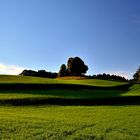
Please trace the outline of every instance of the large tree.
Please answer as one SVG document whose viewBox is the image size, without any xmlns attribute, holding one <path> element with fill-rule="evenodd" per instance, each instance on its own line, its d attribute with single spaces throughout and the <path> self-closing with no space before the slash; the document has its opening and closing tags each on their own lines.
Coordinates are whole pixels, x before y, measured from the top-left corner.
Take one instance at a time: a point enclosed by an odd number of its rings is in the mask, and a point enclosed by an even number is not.
<svg viewBox="0 0 140 140">
<path fill-rule="evenodd" d="M 139 67 L 136 72 L 133 76 L 134 77 L 134 81 L 139 82 L 140 82 L 140 67 Z"/>
<path fill-rule="evenodd" d="M 81 58 L 77 57 L 72 58 L 72 57 L 68 59 L 67 66 L 68 71 L 70 75 L 79 76 L 80 76 L 86 73 L 88 69 L 88 68 L 87 64 L 86 66 L 83 60 Z"/>
<path fill-rule="evenodd" d="M 67 75 L 67 69 L 65 64 L 62 64 L 59 71 L 58 76 L 62 77 Z"/>
</svg>

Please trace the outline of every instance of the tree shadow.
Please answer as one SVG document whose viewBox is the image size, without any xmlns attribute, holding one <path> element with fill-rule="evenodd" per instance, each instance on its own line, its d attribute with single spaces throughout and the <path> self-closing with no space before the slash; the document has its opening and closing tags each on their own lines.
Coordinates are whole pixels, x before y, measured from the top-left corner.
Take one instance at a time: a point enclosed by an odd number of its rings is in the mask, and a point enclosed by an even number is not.
<svg viewBox="0 0 140 140">
<path fill-rule="evenodd" d="M 133 84 L 130 83 L 116 86 L 111 86 L 105 87 L 107 86 L 103 87 L 105 86 L 95 86 L 75 84 L 38 84 L 18 83 L 15 84 L 14 82 L 14 84 L 10 83 L 11 84 L 7 83 L 5 84 L 0 84 L 0 90 L 45 90 L 58 89 L 62 90 L 63 89 L 87 89 L 91 90 L 89 89 L 100 90 L 98 89 L 103 90 L 114 90 L 112 89 L 116 90 L 120 90 L 118 89 L 124 90 L 128 90 Z"/>
<path fill-rule="evenodd" d="M 130 88 L 133 84 L 127 84 L 118 86 L 108 87 L 89 86 L 83 85 L 77 85 L 69 84 L 71 85 L 61 84 L 0 84 L 0 93 L 15 93 L 19 94 L 22 93 L 43 95 L 47 95 L 47 96 L 32 98 L 27 98 L 7 99 L 0 99 L 0 104 L 3 105 L 13 105 L 17 106 L 26 105 L 59 105 L 68 106 L 66 105 L 72 106 L 76 106 L 74 105 L 80 106 L 84 106 L 105 105 L 140 105 L 140 96 L 122 96 L 122 94 L 125 94 Z M 48 97 L 48 95 L 53 95 L 53 97 Z M 73 91 L 75 91 L 73 97 L 72 95 Z M 80 92 L 77 95 L 76 92 Z M 67 91 L 66 93 L 62 91 Z M 58 92 L 56 91 L 60 91 L 60 93 Z M 84 92 L 87 91 L 87 93 Z"/>
<path fill-rule="evenodd" d="M 130 105 L 140 105 L 140 96 L 126 96 L 128 97 L 123 97 L 107 98 L 91 99 L 72 99 L 56 98 L 31 98 L 15 99 L 0 99 L 0 105 L 7 105 L 20 106 L 37 105 L 35 106 L 42 105 L 53 105 L 70 106 L 98 106 L 109 105 L 113 106 Z"/>
</svg>

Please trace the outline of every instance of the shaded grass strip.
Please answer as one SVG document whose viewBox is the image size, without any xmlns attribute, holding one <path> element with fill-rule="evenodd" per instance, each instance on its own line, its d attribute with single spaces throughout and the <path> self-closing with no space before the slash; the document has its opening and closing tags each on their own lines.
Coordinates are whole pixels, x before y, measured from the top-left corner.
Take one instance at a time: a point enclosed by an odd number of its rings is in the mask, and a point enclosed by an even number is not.
<svg viewBox="0 0 140 140">
<path fill-rule="evenodd" d="M 73 99 L 57 98 L 32 98 L 16 99 L 0 99 L 0 105 L 6 105 L 21 106 L 26 105 L 24 106 L 29 105 L 59 105 L 68 106 L 66 105 L 75 106 L 75 105 L 82 106 L 82 105 L 85 106 L 102 105 L 140 105 L 140 97 L 138 96 L 129 96 L 127 97 L 118 97 L 110 98 L 94 99 Z"/>
<path fill-rule="evenodd" d="M 117 90 L 118 89 L 128 90 L 133 84 L 128 84 L 116 86 L 107 87 L 101 86 L 94 86 L 86 85 L 70 84 L 24 84 L 22 83 L 12 84 L 2 83 L 4 84 L 0 84 L 0 90 L 41 90 L 56 89 L 101 89 L 99 90 L 113 89 Z"/>
</svg>

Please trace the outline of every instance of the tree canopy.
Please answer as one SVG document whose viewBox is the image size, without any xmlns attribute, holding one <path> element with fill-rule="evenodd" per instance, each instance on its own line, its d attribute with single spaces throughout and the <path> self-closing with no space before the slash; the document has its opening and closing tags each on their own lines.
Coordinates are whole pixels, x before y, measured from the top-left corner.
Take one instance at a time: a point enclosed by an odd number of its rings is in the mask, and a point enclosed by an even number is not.
<svg viewBox="0 0 140 140">
<path fill-rule="evenodd" d="M 58 76 L 62 77 L 67 75 L 67 68 L 65 64 L 62 64 L 58 73 Z"/>
<path fill-rule="evenodd" d="M 25 76 L 33 76 L 38 77 L 51 78 L 56 78 L 57 77 L 57 73 L 53 72 L 48 72 L 44 70 L 40 70 L 36 71 L 32 70 L 23 70 L 22 73 L 21 73 L 18 75 Z"/>
<path fill-rule="evenodd" d="M 75 58 L 70 57 L 68 60 L 67 64 L 67 68 L 70 75 L 79 76 L 80 76 L 86 73 L 88 69 L 88 68 L 87 64 L 86 66 L 84 62 L 81 58 L 77 57 L 73 57 Z"/>
<path fill-rule="evenodd" d="M 20 75 L 25 76 L 33 76 L 40 77 L 51 78 L 55 78 L 59 76 L 59 77 L 70 76 L 85 76 L 83 75 L 87 72 L 88 68 L 88 67 L 81 58 L 77 57 L 69 57 L 67 61 L 67 65 L 63 64 L 60 67 L 60 69 L 58 73 L 52 72 L 48 72 L 44 70 L 40 70 L 36 71 L 32 70 L 25 70 L 21 73 L 20 74 Z M 104 74 L 100 74 L 91 76 L 86 75 L 85 77 L 93 79 L 101 79 L 106 80 L 123 81 L 127 81 L 127 79 L 125 79 L 125 78 L 118 75 L 113 75 L 102 73 Z M 139 69 L 137 71 L 134 75 L 134 79 L 136 82 L 140 82 L 140 66 Z"/>
<path fill-rule="evenodd" d="M 84 75 L 87 71 L 88 70 L 88 66 L 87 65 L 86 66 L 84 62 L 81 58 L 77 57 L 72 58 L 74 57 L 70 57 L 67 62 L 67 66 L 64 64 L 61 65 L 60 68 L 58 75 L 59 76 L 61 77 L 66 76 L 80 76 Z"/>
<path fill-rule="evenodd" d="M 133 74 L 134 81 L 139 82 L 140 82 L 140 67 L 139 67 L 134 75 Z"/>
</svg>

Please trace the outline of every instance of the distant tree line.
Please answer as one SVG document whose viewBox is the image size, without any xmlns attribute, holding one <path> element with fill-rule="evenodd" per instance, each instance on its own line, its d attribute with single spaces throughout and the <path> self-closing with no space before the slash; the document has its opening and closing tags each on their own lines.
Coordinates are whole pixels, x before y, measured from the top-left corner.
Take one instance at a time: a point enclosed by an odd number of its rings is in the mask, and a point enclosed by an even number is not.
<svg viewBox="0 0 140 140">
<path fill-rule="evenodd" d="M 23 70 L 23 72 L 18 75 L 25 76 L 32 76 L 37 77 L 52 78 L 57 78 L 60 73 L 50 72 L 48 72 L 44 70 L 40 70 L 36 71 L 32 70 Z M 127 81 L 127 79 L 121 76 L 116 75 L 112 75 L 103 73 L 104 74 L 100 74 L 91 76 L 85 75 L 87 76 L 83 75 L 83 76 L 88 78 L 91 79 L 99 79 L 106 80 L 121 81 Z M 61 69 L 63 72 L 63 66 L 65 71 L 66 68 L 63 64 Z M 64 73 L 67 75 L 63 75 L 64 76 L 69 76 L 71 75 Z M 62 74 L 61 76 L 62 77 Z"/>
<path fill-rule="evenodd" d="M 89 76 L 89 78 L 96 79 L 108 80 L 119 81 L 128 81 L 126 78 L 118 75 L 114 75 L 113 73 L 113 75 L 102 73 L 104 74 L 92 75 L 94 76 Z"/>
<path fill-rule="evenodd" d="M 54 72 L 56 73 L 52 72 L 48 72 L 44 70 L 40 70 L 36 71 L 32 70 L 23 70 L 22 73 L 18 74 L 20 75 L 25 76 L 33 76 L 37 77 L 52 78 L 60 77 L 69 76 L 84 76 L 84 75 L 87 71 L 88 70 L 88 66 L 86 65 L 85 64 L 82 59 L 78 57 L 74 57 L 74 58 L 71 57 L 68 59 L 67 66 L 64 64 L 62 64 L 58 73 Z"/>
<path fill-rule="evenodd" d="M 60 69 L 58 73 L 54 72 L 48 72 L 44 70 L 40 70 L 36 71 L 32 70 L 23 70 L 23 72 L 18 75 L 27 76 L 33 76 L 37 77 L 52 78 L 60 77 L 71 76 L 83 76 L 88 78 L 97 79 L 107 80 L 120 81 L 128 81 L 128 79 L 127 79 L 124 77 L 118 75 L 114 75 L 106 74 L 106 73 L 90 76 L 85 75 L 88 69 L 88 67 L 81 58 L 77 57 L 70 57 L 67 62 L 67 65 L 63 64 L 60 67 Z M 140 83 L 140 67 L 139 67 L 136 72 L 133 76 L 133 79 L 129 80 L 129 81 Z"/>
<path fill-rule="evenodd" d="M 25 76 L 33 76 L 38 77 L 51 78 L 56 78 L 58 74 L 54 72 L 48 72 L 44 70 L 40 70 L 36 71 L 32 70 L 23 70 L 23 72 L 18 75 Z"/>
</svg>

